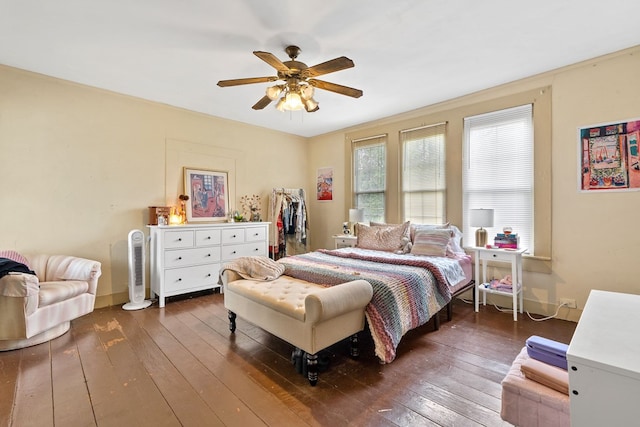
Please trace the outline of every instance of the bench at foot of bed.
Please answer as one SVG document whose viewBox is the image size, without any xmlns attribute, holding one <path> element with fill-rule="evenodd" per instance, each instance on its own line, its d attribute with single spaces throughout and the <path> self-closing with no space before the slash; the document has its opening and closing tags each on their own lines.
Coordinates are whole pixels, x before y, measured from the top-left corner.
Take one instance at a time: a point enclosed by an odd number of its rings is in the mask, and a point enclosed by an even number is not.
<svg viewBox="0 0 640 427">
<path fill-rule="evenodd" d="M 352 337 L 351 357 L 357 357 L 357 333 L 363 330 L 365 322 L 365 309 L 372 297 L 372 287 L 366 280 L 357 280 L 330 287 L 325 287 L 286 276 L 281 276 L 271 281 L 244 279 L 229 269 L 223 273 L 225 307 L 229 312 L 229 327 L 232 333 L 236 328 L 236 315 L 265 330 L 307 353 L 308 380 L 313 387 L 318 381 L 317 366 L 317 353 L 322 350 L 348 337 Z"/>
</svg>

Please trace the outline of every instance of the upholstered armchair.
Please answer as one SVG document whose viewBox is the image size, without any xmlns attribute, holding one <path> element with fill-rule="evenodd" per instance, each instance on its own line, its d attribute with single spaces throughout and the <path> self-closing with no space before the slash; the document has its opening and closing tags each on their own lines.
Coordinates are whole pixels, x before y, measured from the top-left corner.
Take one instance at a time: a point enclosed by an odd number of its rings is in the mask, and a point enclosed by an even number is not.
<svg viewBox="0 0 640 427">
<path fill-rule="evenodd" d="M 37 274 L 11 272 L 0 278 L 0 351 L 12 350 L 42 343 L 57 337 L 68 331 L 70 327 L 70 321 L 93 311 L 98 280 L 101 274 L 101 263 L 83 258 L 61 255 L 37 255 L 26 257 L 26 265 Z"/>
</svg>

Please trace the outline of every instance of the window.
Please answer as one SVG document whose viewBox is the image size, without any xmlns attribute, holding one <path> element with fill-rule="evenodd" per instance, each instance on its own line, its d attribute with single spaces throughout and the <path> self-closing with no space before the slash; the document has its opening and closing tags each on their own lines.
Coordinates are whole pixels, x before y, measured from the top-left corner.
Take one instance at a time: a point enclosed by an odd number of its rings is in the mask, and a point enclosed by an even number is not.
<svg viewBox="0 0 640 427">
<path fill-rule="evenodd" d="M 487 228 L 488 234 L 488 243 L 492 243 L 496 233 L 502 233 L 503 227 L 508 226 L 520 237 L 520 246 L 527 248 L 530 254 L 534 254 L 534 157 L 532 104 L 525 105 L 489 113 L 465 118 L 464 123 L 463 178 L 463 208 L 464 240 L 469 243 L 475 241 L 475 230 L 469 226 L 469 210 L 477 208 L 494 209 L 494 227 Z"/>
<path fill-rule="evenodd" d="M 445 158 L 445 137 L 446 123 L 406 130 L 401 132 L 402 183 L 401 181 L 403 214 L 405 221 L 409 220 L 413 223 L 432 224 L 445 223 L 445 199 L 446 191 Z"/>
<path fill-rule="evenodd" d="M 386 143 L 387 139 L 385 135 L 361 139 L 353 141 L 354 201 L 355 208 L 364 208 L 365 221 L 385 222 L 385 216 L 386 164 Z"/>
</svg>

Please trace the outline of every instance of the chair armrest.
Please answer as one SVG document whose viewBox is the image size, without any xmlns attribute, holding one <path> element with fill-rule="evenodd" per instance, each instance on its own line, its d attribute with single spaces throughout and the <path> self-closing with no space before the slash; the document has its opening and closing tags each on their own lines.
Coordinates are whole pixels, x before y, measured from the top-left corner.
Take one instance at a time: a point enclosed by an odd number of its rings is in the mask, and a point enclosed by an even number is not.
<svg viewBox="0 0 640 427">
<path fill-rule="evenodd" d="M 309 293 L 305 299 L 305 306 L 306 320 L 314 322 L 332 318 L 337 316 L 360 308 L 364 309 L 371 299 L 373 292 L 371 285 L 366 280 L 357 280 L 319 290 Z"/>
<path fill-rule="evenodd" d="M 97 288 L 97 283 L 98 279 L 101 275 L 101 263 L 97 261 L 72 256 L 60 255 L 54 255 L 49 258 L 47 268 L 46 277 L 46 281 L 73 280 L 89 282 L 89 292 L 95 295 Z"/>
<path fill-rule="evenodd" d="M 9 302 L 9 298 L 24 299 L 24 308 L 26 316 L 32 314 L 38 307 L 39 280 L 35 275 L 24 273 L 10 273 L 0 278 L 0 299 L 4 300 L 0 305 L 1 308 L 5 302 L 9 304 L 14 304 Z"/>
</svg>

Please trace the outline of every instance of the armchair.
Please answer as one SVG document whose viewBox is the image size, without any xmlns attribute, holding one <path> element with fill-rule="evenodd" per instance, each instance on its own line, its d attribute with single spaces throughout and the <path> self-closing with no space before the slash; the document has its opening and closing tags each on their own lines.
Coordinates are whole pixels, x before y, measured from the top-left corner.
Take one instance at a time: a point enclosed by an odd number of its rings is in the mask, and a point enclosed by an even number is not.
<svg viewBox="0 0 640 427">
<path fill-rule="evenodd" d="M 62 335 L 69 330 L 71 320 L 93 311 L 94 307 L 98 279 L 101 274 L 101 262 L 71 256 L 57 255 L 40 255 L 26 257 L 29 267 L 36 275 L 12 272 L 0 278 L 0 351 L 12 350 L 42 343 Z"/>
</svg>

